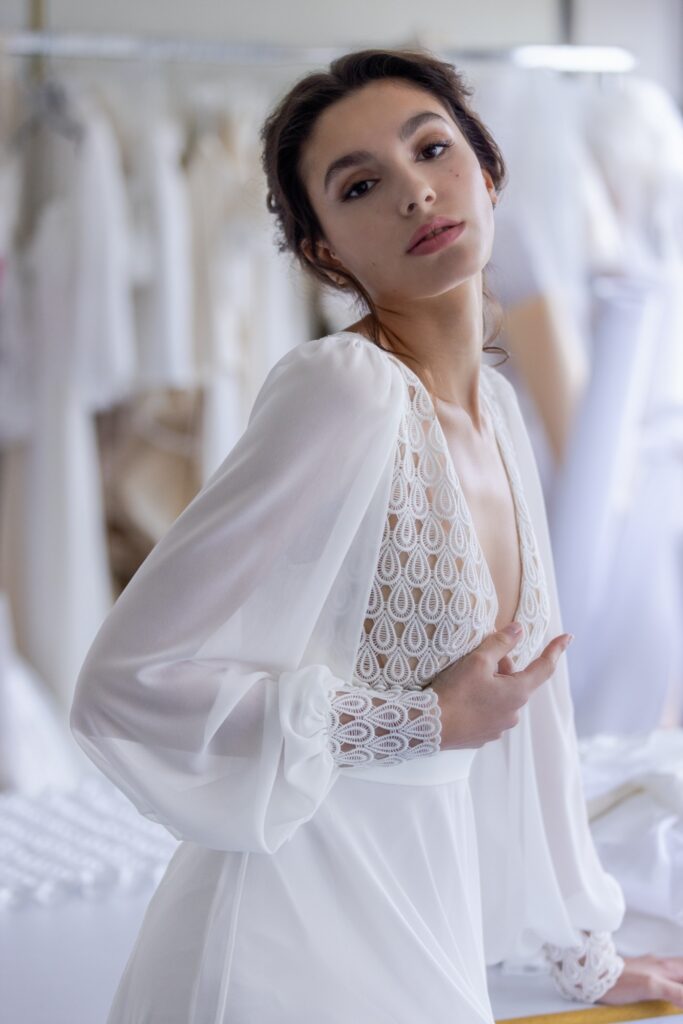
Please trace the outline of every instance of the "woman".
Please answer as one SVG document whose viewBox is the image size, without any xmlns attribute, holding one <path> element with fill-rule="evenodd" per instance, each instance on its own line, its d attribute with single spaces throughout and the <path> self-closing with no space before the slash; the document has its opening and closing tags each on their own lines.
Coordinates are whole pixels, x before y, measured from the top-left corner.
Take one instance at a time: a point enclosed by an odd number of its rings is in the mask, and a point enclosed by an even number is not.
<svg viewBox="0 0 683 1024">
<path fill-rule="evenodd" d="M 571 998 L 618 1003 L 658 995 L 683 1003 L 683 961 L 619 958 L 610 935 L 624 912 L 620 887 L 600 866 L 590 836 L 582 797 L 555 586 L 539 482 L 514 393 L 501 373 L 481 363 L 483 321 L 482 272 L 491 251 L 494 206 L 505 168 L 495 144 L 466 102 L 467 92 L 453 68 L 422 52 L 361 51 L 303 79 L 283 98 L 262 129 L 269 204 L 282 232 L 280 242 L 325 282 L 355 289 L 369 313 L 347 330 L 295 346 L 269 372 L 239 442 L 137 572 L 99 632 L 79 676 L 70 722 L 80 745 L 146 816 L 164 824 L 181 842 L 152 900 L 111 1009 L 109 1024 L 356 1022 L 360 1024 L 479 1024 L 492 1021 L 485 964 L 544 951 L 559 987 Z M 416 245 L 437 216 L 463 226 Z"/>
</svg>

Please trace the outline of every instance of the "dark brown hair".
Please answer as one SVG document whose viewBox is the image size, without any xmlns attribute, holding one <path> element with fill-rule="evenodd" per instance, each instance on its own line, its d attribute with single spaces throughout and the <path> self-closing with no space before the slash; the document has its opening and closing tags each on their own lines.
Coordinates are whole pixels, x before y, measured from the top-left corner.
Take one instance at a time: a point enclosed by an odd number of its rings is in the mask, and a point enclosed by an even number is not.
<svg viewBox="0 0 683 1024">
<path fill-rule="evenodd" d="M 488 130 L 469 104 L 473 89 L 454 66 L 439 59 L 428 50 L 421 49 L 366 49 L 347 53 L 332 61 L 327 70 L 310 73 L 300 80 L 282 97 L 261 127 L 260 138 L 263 145 L 261 160 L 267 183 L 266 203 L 268 210 L 275 215 L 278 232 L 276 243 L 279 253 L 292 252 L 303 269 L 326 285 L 354 293 L 369 313 L 371 338 L 381 349 L 380 326 L 389 334 L 395 334 L 383 325 L 372 298 L 359 280 L 343 268 L 319 259 L 315 244 L 322 236 L 321 228 L 299 173 L 301 151 L 319 115 L 328 107 L 369 82 L 389 77 L 404 79 L 431 92 L 449 111 L 477 157 L 480 165 L 490 173 L 497 195 L 506 184 L 507 172 L 502 154 Z M 483 346 L 483 351 L 497 351 L 510 358 L 505 348 L 489 344 L 501 333 L 501 308 L 483 281 L 484 328 L 486 332 L 487 309 L 492 306 L 498 314 Z M 304 253 L 301 243 L 307 238 L 312 258 Z M 328 272 L 342 278 L 342 283 L 335 282 Z M 407 357 L 417 361 L 411 353 L 405 352 Z"/>
</svg>

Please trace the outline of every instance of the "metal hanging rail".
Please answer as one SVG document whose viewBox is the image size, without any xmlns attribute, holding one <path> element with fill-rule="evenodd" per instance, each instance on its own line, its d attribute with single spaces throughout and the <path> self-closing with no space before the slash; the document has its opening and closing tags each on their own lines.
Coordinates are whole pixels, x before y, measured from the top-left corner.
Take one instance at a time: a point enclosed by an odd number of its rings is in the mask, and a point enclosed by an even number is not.
<svg viewBox="0 0 683 1024">
<path fill-rule="evenodd" d="M 119 60 L 172 61 L 243 65 L 261 64 L 282 66 L 304 64 L 322 65 L 349 51 L 352 47 L 334 47 L 288 46 L 254 43 L 235 43 L 155 37 L 38 31 L 0 33 L 0 54 L 21 57 L 89 58 Z M 507 63 L 522 67 L 540 67 L 572 72 L 623 72 L 632 70 L 636 65 L 635 57 L 627 50 L 617 47 L 563 45 L 527 46 L 493 49 L 436 47 L 430 44 L 430 49 L 448 60 Z"/>
</svg>

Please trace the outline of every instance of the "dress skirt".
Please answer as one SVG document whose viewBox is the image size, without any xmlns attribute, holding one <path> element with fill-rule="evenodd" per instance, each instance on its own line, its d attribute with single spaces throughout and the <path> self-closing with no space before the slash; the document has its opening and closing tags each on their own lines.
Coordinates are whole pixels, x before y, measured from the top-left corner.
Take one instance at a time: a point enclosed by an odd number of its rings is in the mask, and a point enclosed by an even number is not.
<svg viewBox="0 0 683 1024">
<path fill-rule="evenodd" d="M 385 1024 L 491 1024 L 494 1020 L 487 990 L 476 835 L 468 774 L 474 750 L 445 751 L 394 766 L 342 769 L 323 804 L 275 853 L 216 851 L 185 841 L 177 848 L 151 900 L 116 993 L 106 1024 Z"/>
</svg>

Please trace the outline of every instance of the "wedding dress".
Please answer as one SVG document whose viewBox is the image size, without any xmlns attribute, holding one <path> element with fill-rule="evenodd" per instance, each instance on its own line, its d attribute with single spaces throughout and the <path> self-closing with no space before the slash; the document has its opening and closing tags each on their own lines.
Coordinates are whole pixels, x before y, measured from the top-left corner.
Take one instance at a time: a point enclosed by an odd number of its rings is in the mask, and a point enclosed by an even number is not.
<svg viewBox="0 0 683 1024">
<path fill-rule="evenodd" d="M 623 965 L 609 939 L 625 913 L 622 889 L 600 864 L 590 835 L 581 779 L 565 658 L 521 710 L 518 724 L 481 748 L 441 749 L 441 709 L 430 681 L 438 671 L 469 653 L 494 629 L 498 600 L 434 406 L 421 380 L 396 357 L 354 332 L 341 331 L 294 347 L 272 367 L 254 403 L 246 429 L 229 454 L 138 570 L 95 639 L 79 675 L 70 721 L 78 743 L 145 815 L 182 840 L 152 900 L 116 993 L 107 1024 L 355 1022 L 362 1024 L 492 1024 L 485 965 L 544 952 L 559 986 L 590 1002 L 611 985 Z M 517 617 L 524 631 L 510 658 L 522 670 L 562 628 L 540 481 L 513 388 L 493 366 L 481 365 L 481 403 L 491 421 L 514 499 L 523 573 Z M 577 953 L 593 943 L 585 966 Z"/>
</svg>

